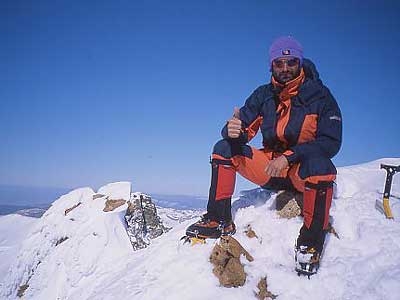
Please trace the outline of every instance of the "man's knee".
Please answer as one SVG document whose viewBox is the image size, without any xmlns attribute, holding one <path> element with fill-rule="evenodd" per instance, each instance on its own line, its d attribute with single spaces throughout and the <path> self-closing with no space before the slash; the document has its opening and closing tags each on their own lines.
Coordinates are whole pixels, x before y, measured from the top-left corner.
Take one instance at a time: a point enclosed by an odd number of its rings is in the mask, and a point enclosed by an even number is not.
<svg viewBox="0 0 400 300">
<path fill-rule="evenodd" d="M 225 139 L 221 139 L 223 140 L 220 140 L 214 145 L 212 154 L 215 154 L 223 157 L 227 159 L 233 158 L 232 157 L 232 151 L 230 143 Z"/>
<path fill-rule="evenodd" d="M 246 144 L 242 144 L 238 142 L 234 139 L 222 139 L 217 142 L 214 146 L 212 154 L 217 155 L 226 159 L 230 159 L 235 156 L 237 155 L 244 156 L 250 158 L 252 158 L 253 155 L 252 150 L 250 146 Z"/>
<path fill-rule="evenodd" d="M 305 159 L 300 163 L 299 174 L 300 178 L 305 179 L 309 177 L 316 176 L 332 175 L 336 175 L 337 172 L 335 167 L 331 160 L 328 158 L 319 156 L 317 157 L 312 157 Z"/>
</svg>

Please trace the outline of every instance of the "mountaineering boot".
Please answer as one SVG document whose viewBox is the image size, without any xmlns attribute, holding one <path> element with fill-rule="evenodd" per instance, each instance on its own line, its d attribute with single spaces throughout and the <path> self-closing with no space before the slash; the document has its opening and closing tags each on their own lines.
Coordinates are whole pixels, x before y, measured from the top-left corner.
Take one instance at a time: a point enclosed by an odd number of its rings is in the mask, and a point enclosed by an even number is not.
<svg viewBox="0 0 400 300">
<path fill-rule="evenodd" d="M 221 235 L 233 235 L 236 231 L 236 227 L 233 221 L 223 222 L 225 221 L 218 221 L 210 219 L 207 214 L 202 216 L 201 220 L 189 226 L 186 230 L 186 237 L 193 237 L 201 239 L 205 239 L 209 238 L 214 239 L 221 237 Z"/>
<path fill-rule="evenodd" d="M 222 233 L 221 235 L 224 236 L 231 236 L 235 234 L 236 232 L 236 226 L 234 222 L 232 221 L 228 221 L 230 222 L 226 222 L 223 224 Z"/>
<path fill-rule="evenodd" d="M 308 277 L 312 275 L 317 273 L 319 267 L 320 257 L 320 253 L 319 253 L 314 249 L 316 248 L 305 246 L 300 246 L 295 248 L 295 258 L 296 270 L 299 276 L 300 275 L 307 275 Z"/>
<path fill-rule="evenodd" d="M 329 219 L 329 210 L 331 205 L 333 193 L 333 182 L 329 181 L 319 181 L 317 184 L 306 182 L 303 197 L 303 207 L 304 223 L 300 230 L 299 236 L 296 243 L 295 252 L 295 257 L 296 271 L 300 274 L 308 275 L 309 276 L 315 274 L 319 268 L 320 260 L 323 249 L 326 234 L 328 229 Z"/>
</svg>

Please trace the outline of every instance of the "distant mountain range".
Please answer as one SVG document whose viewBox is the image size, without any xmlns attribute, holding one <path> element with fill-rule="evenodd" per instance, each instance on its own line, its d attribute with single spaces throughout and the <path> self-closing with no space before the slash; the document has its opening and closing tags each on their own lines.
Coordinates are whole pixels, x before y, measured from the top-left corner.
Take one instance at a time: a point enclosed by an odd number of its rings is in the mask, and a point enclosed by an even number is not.
<svg viewBox="0 0 400 300">
<path fill-rule="evenodd" d="M 154 194 L 150 194 L 154 203 L 158 206 L 167 208 L 182 209 L 205 209 L 207 204 L 208 198 L 203 196 L 179 195 L 174 195 Z"/>
<path fill-rule="evenodd" d="M 42 207 L 28 207 L 22 206 L 4 205 L 0 205 L 0 215 L 5 215 L 15 213 L 26 216 L 33 217 L 41 217 L 46 210 L 50 207 L 50 204 L 47 205 Z"/>
<path fill-rule="evenodd" d="M 5 215 L 23 210 L 25 211 L 20 214 L 34 216 L 38 216 L 38 211 L 45 211 L 50 205 L 54 201 L 62 195 L 73 189 L 67 188 L 39 187 L 34 187 L 10 185 L 0 185 L 0 215 Z M 32 211 L 31 209 L 36 209 L 36 211 Z M 33 215 L 29 215 L 31 211 Z"/>
<path fill-rule="evenodd" d="M 5 215 L 15 213 L 27 216 L 36 217 L 40 217 L 56 199 L 74 189 L 64 188 L 40 187 L 14 186 L 15 185 L 0 185 L 0 215 Z M 151 194 L 152 197 L 155 204 L 162 207 L 180 209 L 205 209 L 207 202 L 207 197 L 184 195 L 175 195 Z"/>
</svg>

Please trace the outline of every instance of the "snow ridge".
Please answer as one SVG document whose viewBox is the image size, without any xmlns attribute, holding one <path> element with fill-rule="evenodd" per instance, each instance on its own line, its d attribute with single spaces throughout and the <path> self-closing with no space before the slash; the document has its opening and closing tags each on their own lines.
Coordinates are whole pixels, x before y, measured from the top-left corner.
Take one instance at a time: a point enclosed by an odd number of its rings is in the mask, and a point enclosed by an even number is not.
<svg viewBox="0 0 400 300">
<path fill-rule="evenodd" d="M 205 245 L 181 246 L 178 241 L 187 226 L 203 212 L 198 210 L 176 210 L 168 208 L 158 208 L 159 215 L 168 227 L 174 227 L 170 231 L 153 240 L 148 248 L 133 252 L 125 230 L 124 219 L 126 204 L 109 213 L 102 212 L 108 192 L 125 200 L 131 193 L 129 183 L 116 183 L 101 190 L 103 195 L 93 201 L 95 193 L 91 188 L 77 189 L 59 198 L 43 216 L 29 229 L 18 254 L 0 285 L 0 298 L 15 299 L 20 286 L 29 283 L 23 299 L 159 299 L 161 294 L 163 299 L 252 299 L 259 279 L 267 275 L 269 290 L 281 299 L 397 299 L 400 289 L 400 175 L 395 175 L 393 179 L 391 205 L 395 220 L 388 220 L 374 208 L 376 198 L 381 198 L 386 173 L 378 167 L 382 163 L 400 165 L 399 157 L 375 161 L 360 165 L 339 168 L 336 193 L 331 212 L 334 226 L 340 237 L 328 236 L 319 273 L 309 280 L 303 277 L 298 277 L 293 270 L 293 246 L 302 222 L 301 217 L 288 220 L 280 218 L 272 208 L 276 194 L 258 190 L 243 193 L 246 197 L 237 199 L 233 204 L 237 233 L 234 237 L 255 257 L 253 263 L 242 259 L 248 277 L 244 287 L 227 289 L 219 286 L 218 280 L 212 273 L 212 266 L 208 261 L 214 241 L 209 241 Z M 250 240 L 244 233 L 250 223 L 259 238 Z M 80 202 L 81 204 L 65 215 L 65 210 Z"/>
</svg>

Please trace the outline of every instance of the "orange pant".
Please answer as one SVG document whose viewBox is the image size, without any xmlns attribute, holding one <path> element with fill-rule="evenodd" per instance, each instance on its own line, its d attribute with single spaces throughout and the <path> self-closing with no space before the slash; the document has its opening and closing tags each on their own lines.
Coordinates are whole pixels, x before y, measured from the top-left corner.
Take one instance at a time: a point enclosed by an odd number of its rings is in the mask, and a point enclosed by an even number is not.
<svg viewBox="0 0 400 300">
<path fill-rule="evenodd" d="M 235 181 L 233 176 L 237 172 L 245 178 L 254 183 L 260 186 L 265 186 L 271 181 L 271 177 L 265 173 L 265 169 L 268 163 L 274 158 L 278 157 L 280 155 L 270 151 L 266 151 L 247 146 L 251 148 L 251 156 L 241 155 L 234 155 L 230 159 L 214 153 L 212 155 L 212 160 L 225 161 L 230 161 L 231 166 L 227 165 L 221 170 L 225 174 L 219 174 L 223 176 L 220 178 L 215 197 L 215 200 L 224 199 L 231 196 L 233 193 Z M 297 190 L 301 192 L 304 192 L 306 181 L 316 184 L 320 181 L 335 181 L 335 174 L 309 176 L 305 178 L 300 178 L 299 171 L 301 164 L 297 163 L 289 168 L 283 170 L 280 177 L 289 181 L 292 186 Z"/>
<path fill-rule="evenodd" d="M 262 187 L 273 189 L 295 189 L 303 193 L 303 207 L 304 223 L 298 241 L 299 245 L 315 246 L 320 251 L 322 248 L 329 219 L 329 211 L 332 199 L 333 183 L 336 176 L 336 169 L 329 158 L 316 156 L 303 158 L 301 162 L 293 165 L 282 171 L 281 177 L 270 177 L 265 172 L 265 168 L 271 160 L 282 154 L 261 150 L 247 145 L 243 145 L 227 140 L 221 140 L 214 147 L 212 158 L 212 172 L 209 199 L 207 206 L 208 218 L 220 221 L 232 221 L 231 206 L 231 197 L 234 191 L 237 172 L 250 181 Z"/>
</svg>

